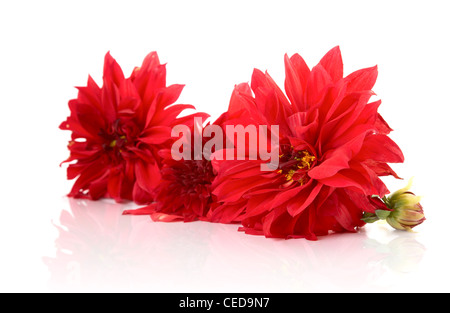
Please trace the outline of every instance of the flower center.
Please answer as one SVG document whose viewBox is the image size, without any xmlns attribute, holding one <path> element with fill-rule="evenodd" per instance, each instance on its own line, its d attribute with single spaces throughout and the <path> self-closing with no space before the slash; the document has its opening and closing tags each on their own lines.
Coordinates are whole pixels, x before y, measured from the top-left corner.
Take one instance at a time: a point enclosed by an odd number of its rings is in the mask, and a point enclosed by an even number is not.
<svg viewBox="0 0 450 313">
<path fill-rule="evenodd" d="M 206 160 L 189 160 L 177 161 L 171 160 L 166 163 L 167 167 L 163 167 L 162 172 L 163 179 L 171 183 L 170 186 L 176 189 L 178 193 L 187 194 L 194 194 L 201 197 L 205 196 L 202 190 L 208 189 L 212 182 L 215 176 L 211 162 Z"/>
<path fill-rule="evenodd" d="M 138 131 L 137 126 L 133 124 L 131 120 L 122 119 L 116 119 L 108 128 L 100 130 L 99 135 L 104 138 L 103 146 L 104 150 L 112 153 L 116 155 L 116 156 L 120 156 L 123 152 L 127 150 L 127 147 L 134 145 L 134 138 L 138 136 Z"/>
<path fill-rule="evenodd" d="M 282 153 L 280 156 L 280 162 L 279 169 L 277 173 L 282 174 L 285 176 L 287 182 L 297 182 L 303 185 L 307 182 L 309 178 L 307 173 L 314 165 L 316 161 L 316 157 L 306 150 L 296 151 L 293 150 L 293 146 L 288 149 L 282 149 Z"/>
<path fill-rule="evenodd" d="M 123 136 L 119 136 L 115 139 L 110 142 L 109 147 L 114 148 L 116 147 L 120 149 L 124 147 L 126 145 L 127 141 L 126 136 L 122 135 Z"/>
</svg>

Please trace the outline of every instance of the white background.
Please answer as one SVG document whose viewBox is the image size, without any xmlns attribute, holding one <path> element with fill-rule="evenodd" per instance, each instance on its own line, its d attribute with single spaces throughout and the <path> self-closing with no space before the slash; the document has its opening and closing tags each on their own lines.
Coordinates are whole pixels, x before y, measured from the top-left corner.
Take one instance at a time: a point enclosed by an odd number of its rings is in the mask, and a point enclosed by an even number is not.
<svg viewBox="0 0 450 313">
<path fill-rule="evenodd" d="M 0 292 L 59 292 L 64 291 L 245 292 L 450 292 L 449 211 L 449 121 L 450 51 L 447 1 L 182 1 L 79 1 L 2 1 L 0 5 L 0 264 Z M 153 223 L 146 217 L 124 217 L 119 214 L 134 205 L 118 205 L 109 201 L 91 202 L 69 200 L 65 196 L 73 183 L 65 181 L 65 169 L 57 165 L 69 155 L 66 146 L 70 134 L 57 128 L 68 114 L 67 101 L 77 96 L 75 86 L 84 86 L 90 73 L 100 85 L 104 54 L 110 50 L 127 75 L 140 64 L 147 53 L 157 50 L 162 62 L 167 63 L 168 83 L 182 83 L 187 85 L 178 103 L 190 103 L 216 117 L 226 108 L 234 84 L 249 81 L 254 67 L 268 71 L 280 85 L 284 84 L 283 55 L 300 53 L 312 68 L 329 49 L 340 44 L 344 61 L 344 73 L 379 64 L 379 77 L 374 90 L 383 101 L 380 111 L 394 130 L 392 137 L 402 148 L 406 158 L 405 163 L 393 167 L 404 178 L 415 177 L 414 192 L 422 196 L 427 219 L 413 234 L 391 230 L 385 223 L 369 225 L 356 234 L 333 235 L 314 242 L 303 240 L 275 240 L 251 236 L 236 231 L 237 226 L 204 223 L 176 224 Z M 387 179 L 388 187 L 394 191 L 406 182 Z"/>
</svg>

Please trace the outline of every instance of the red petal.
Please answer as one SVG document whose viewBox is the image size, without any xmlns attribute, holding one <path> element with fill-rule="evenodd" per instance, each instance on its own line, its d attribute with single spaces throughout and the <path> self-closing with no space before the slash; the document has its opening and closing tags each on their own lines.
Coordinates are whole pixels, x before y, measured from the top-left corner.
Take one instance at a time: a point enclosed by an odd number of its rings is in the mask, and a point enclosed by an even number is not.
<svg viewBox="0 0 450 313">
<path fill-rule="evenodd" d="M 356 71 L 348 75 L 344 80 L 348 82 L 347 88 L 348 92 L 354 92 L 358 91 L 371 90 L 375 83 L 377 78 L 378 72 L 377 66 L 367 68 Z"/>
<path fill-rule="evenodd" d="M 150 145 L 155 145 L 162 144 L 166 142 L 171 139 L 171 128 L 167 126 L 155 126 L 146 130 L 144 134 L 143 133 L 139 139 L 140 141 Z"/>
<path fill-rule="evenodd" d="M 400 163 L 404 162 L 404 158 L 403 154 L 401 150 L 395 142 L 386 135 L 377 135 L 369 135 L 364 142 L 363 146 L 358 154 L 355 158 L 362 160 L 368 160 L 368 159 L 376 161 L 394 163 Z"/>
<path fill-rule="evenodd" d="M 121 68 L 114 58 L 110 55 L 109 51 L 105 56 L 103 74 L 103 78 L 109 83 L 116 84 L 114 85 L 120 86 L 121 82 L 125 79 L 123 72 Z"/>
<path fill-rule="evenodd" d="M 153 51 L 154 52 L 150 52 L 144 59 L 140 69 L 141 70 L 144 72 L 146 72 L 150 71 L 154 68 L 160 65 L 159 57 L 158 56 L 157 52 Z"/>
<path fill-rule="evenodd" d="M 300 78 L 287 54 L 286 54 L 284 59 L 285 63 L 285 73 L 286 71 L 285 87 L 286 93 L 291 102 L 297 109 L 296 111 L 305 111 L 306 107 L 303 104 L 303 91 L 306 86 L 306 84 L 303 88 Z"/>
<path fill-rule="evenodd" d="M 319 62 L 328 73 L 333 81 L 335 82 L 343 78 L 343 65 L 341 53 L 339 46 L 337 46 L 329 51 L 321 60 L 320 62 Z"/>
<path fill-rule="evenodd" d="M 289 206 L 288 204 L 287 210 L 291 216 L 295 216 L 299 214 L 305 210 L 316 198 L 320 191 L 323 185 L 319 183 L 313 187 L 308 190 L 306 189 L 301 190 L 296 198 L 295 205 L 290 204 Z"/>
<path fill-rule="evenodd" d="M 383 162 L 374 161 L 374 160 L 369 159 L 362 162 L 377 174 L 375 175 L 382 176 L 387 176 L 391 175 L 398 179 L 401 179 L 391 167 L 387 164 Z"/>
<path fill-rule="evenodd" d="M 144 190 L 150 194 L 158 184 L 161 176 L 159 167 L 156 163 L 150 164 L 144 162 L 139 159 L 136 163 L 135 173 L 136 177 L 136 183 Z"/>
<path fill-rule="evenodd" d="M 319 64 L 312 69 L 307 85 L 305 93 L 305 101 L 310 108 L 315 105 L 323 98 L 324 94 L 325 87 L 327 87 L 332 81 L 330 76 L 323 66 Z"/>
<path fill-rule="evenodd" d="M 154 115 L 152 119 L 147 122 L 147 126 L 158 125 L 174 126 L 175 125 L 184 124 L 177 118 L 184 110 L 189 109 L 195 109 L 195 107 L 191 105 L 177 105 L 179 104 L 168 107 L 164 110 L 157 111 Z"/>
<path fill-rule="evenodd" d="M 156 210 L 157 206 L 156 204 L 153 204 L 140 208 L 132 210 L 124 210 L 122 214 L 123 215 L 150 215 L 154 213 L 155 213 L 155 208 Z"/>
<path fill-rule="evenodd" d="M 332 176 L 341 170 L 349 167 L 348 163 L 356 153 L 360 150 L 365 138 L 365 133 L 363 133 L 353 138 L 344 145 L 338 148 L 333 150 L 329 150 L 324 156 L 324 161 L 309 171 L 308 174 L 311 178 L 316 179 L 321 179 Z"/>
</svg>

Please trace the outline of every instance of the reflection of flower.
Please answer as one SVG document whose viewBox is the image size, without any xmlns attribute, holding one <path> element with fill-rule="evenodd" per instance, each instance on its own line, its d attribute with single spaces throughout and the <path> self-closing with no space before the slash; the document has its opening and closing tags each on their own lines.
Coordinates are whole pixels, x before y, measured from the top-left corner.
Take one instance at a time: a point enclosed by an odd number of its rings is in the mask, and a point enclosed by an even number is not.
<svg viewBox="0 0 450 313">
<path fill-rule="evenodd" d="M 403 162 L 402 150 L 387 136 L 391 129 L 377 111 L 381 101 L 369 102 L 377 75 L 377 67 L 362 69 L 344 77 L 340 49 L 336 47 L 326 54 L 318 64 L 310 70 L 299 54 L 285 58 L 286 74 L 285 86 L 287 98 L 268 74 L 255 69 L 252 77 L 251 90 L 246 83 L 236 87 L 230 102 L 229 112 L 244 112 L 236 122 L 245 125 L 279 125 L 279 168 L 271 172 L 260 172 L 261 161 L 220 161 L 213 163 L 219 173 L 213 185 L 219 201 L 223 203 L 212 214 L 212 221 L 227 223 L 233 221 L 242 222 L 244 232 L 282 238 L 303 237 L 313 240 L 332 231 L 337 232 L 352 231 L 365 224 L 361 219 L 363 211 L 373 212 L 375 208 L 367 196 L 375 194 L 382 196 L 389 192 L 378 176 L 391 175 L 398 177 L 386 162 Z"/>
<path fill-rule="evenodd" d="M 121 270 L 123 266 L 128 266 L 125 262 L 121 262 L 122 258 L 141 245 L 143 240 L 139 238 L 129 244 L 128 239 L 133 232 L 130 221 L 119 217 L 124 205 L 101 202 L 89 202 L 82 200 L 70 199 L 71 211 L 61 211 L 60 222 L 61 226 L 55 225 L 58 229 L 59 236 L 55 243 L 57 249 L 56 258 L 46 258 L 45 262 L 48 266 L 52 274 L 52 283 L 59 285 L 67 285 L 71 287 L 76 287 L 82 285 L 89 286 L 83 280 L 95 280 L 101 278 L 107 280 L 114 279 L 104 272 L 111 274 Z"/>
<path fill-rule="evenodd" d="M 421 261 L 426 250 L 424 246 L 418 242 L 415 238 L 406 235 L 404 236 L 399 236 L 391 240 L 386 244 L 381 244 L 374 239 L 370 239 L 366 242 L 368 247 L 377 249 L 377 251 L 385 255 L 382 260 L 382 264 L 395 272 L 406 273 L 414 271 Z"/>
<path fill-rule="evenodd" d="M 129 78 L 125 78 L 120 66 L 108 53 L 105 57 L 102 87 L 99 87 L 90 76 L 87 86 L 78 88 L 79 92 L 77 99 L 71 100 L 69 104 L 71 115 L 61 124 L 60 129 L 72 131 L 72 139 L 69 144 L 70 156 L 66 162 L 77 161 L 70 164 L 67 171 L 68 179 L 77 179 L 69 195 L 78 198 L 98 199 L 104 197 L 110 197 L 117 201 L 130 200 L 140 203 L 149 203 L 152 199 L 152 189 L 158 184 L 160 176 L 159 168 L 160 164 L 159 150 L 170 147 L 171 131 L 173 126 L 184 122 L 184 118 L 176 118 L 185 109 L 194 107 L 189 105 L 171 105 L 176 101 L 183 89 L 183 85 L 173 85 L 166 87 L 166 66 L 160 64 L 157 54 L 153 52 L 146 57 L 141 67 L 135 69 Z"/>
<path fill-rule="evenodd" d="M 389 271 L 406 273 L 415 269 L 425 251 L 408 232 L 389 232 L 390 238 L 384 244 L 372 238 L 370 231 L 377 228 L 367 228 L 355 234 L 334 234 L 326 240 L 316 242 L 264 240 L 260 237 L 246 236 L 236 231 L 235 226 L 204 223 L 175 224 L 155 223 L 146 217 L 133 216 L 125 218 L 120 215 L 124 209 L 130 209 L 131 204 L 119 204 L 104 200 L 95 202 L 82 199 L 70 199 L 71 210 L 61 212 L 56 243 L 56 256 L 43 259 L 51 274 L 50 287 L 58 291 L 137 291 L 160 292 L 206 292 L 216 290 L 227 292 L 231 290 L 272 292 L 287 291 L 347 291 L 386 291 L 384 284 L 394 282 L 381 279 Z"/>
<path fill-rule="evenodd" d="M 61 212 L 59 225 L 55 225 L 59 234 L 55 243 L 56 247 L 56 257 L 45 257 L 44 261 L 51 273 L 51 279 L 50 284 L 57 290 L 65 289 L 72 290 L 130 290 L 141 287 L 157 292 L 163 289 L 167 290 L 172 288 L 173 280 L 184 275 L 189 279 L 197 273 L 205 259 L 205 251 L 201 251 L 197 246 L 203 247 L 208 237 L 207 229 L 196 226 L 193 230 L 186 227 L 180 229 L 182 236 L 176 235 L 173 230 L 160 223 L 154 223 L 147 218 L 134 217 L 125 219 L 122 215 L 122 210 L 131 208 L 132 204 L 120 204 L 107 202 L 112 200 L 92 201 L 81 199 L 69 199 L 71 210 Z M 177 273 L 177 277 L 172 277 L 173 268 L 179 268 L 184 274 Z M 152 241 L 148 238 L 159 238 Z"/>
<path fill-rule="evenodd" d="M 232 285 L 238 292 L 275 290 L 279 292 L 305 291 L 309 292 L 346 291 L 358 292 L 367 291 L 385 292 L 387 288 L 395 284 L 395 274 L 413 272 L 421 261 L 426 249 L 407 233 L 391 233 L 392 237 L 384 243 L 372 238 L 372 230 L 370 226 L 354 234 L 334 234 L 323 240 L 315 242 L 307 241 L 293 241 L 263 240 L 258 237 L 243 237 L 237 232 L 230 232 L 231 228 L 223 225 L 217 228 L 211 239 L 212 254 L 205 265 L 206 274 L 217 277 L 222 286 Z M 237 287 L 233 285 L 236 280 L 247 282 Z M 217 267 L 221 269 L 220 274 L 216 273 Z M 390 279 L 386 280 L 385 275 L 389 275 Z"/>
</svg>

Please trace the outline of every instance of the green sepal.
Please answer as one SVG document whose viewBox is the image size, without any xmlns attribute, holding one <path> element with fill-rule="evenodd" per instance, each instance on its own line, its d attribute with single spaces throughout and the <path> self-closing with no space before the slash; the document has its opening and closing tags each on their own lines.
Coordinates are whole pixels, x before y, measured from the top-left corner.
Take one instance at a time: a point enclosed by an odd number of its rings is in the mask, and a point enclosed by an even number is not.
<svg viewBox="0 0 450 313">
<path fill-rule="evenodd" d="M 368 212 L 364 212 L 363 215 L 364 216 L 360 219 L 366 223 L 373 223 L 379 220 L 379 219 L 376 214 Z"/>
<path fill-rule="evenodd" d="M 392 211 L 382 210 L 375 210 L 375 213 L 377 217 L 381 220 L 384 220 L 388 218 Z"/>
</svg>

